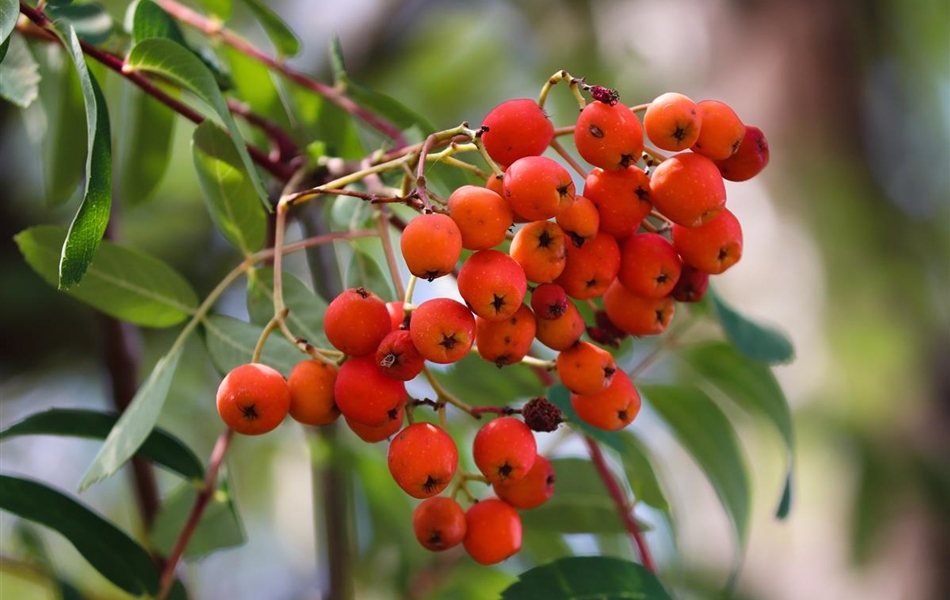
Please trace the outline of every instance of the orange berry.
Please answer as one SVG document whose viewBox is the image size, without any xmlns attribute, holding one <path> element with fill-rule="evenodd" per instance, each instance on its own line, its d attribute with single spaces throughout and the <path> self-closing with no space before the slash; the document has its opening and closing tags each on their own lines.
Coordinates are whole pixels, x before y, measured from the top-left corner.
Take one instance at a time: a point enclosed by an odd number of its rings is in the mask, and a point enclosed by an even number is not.
<svg viewBox="0 0 950 600">
<path fill-rule="evenodd" d="M 763 170 L 768 164 L 770 156 L 768 143 L 762 131 L 757 127 L 747 125 L 745 134 L 736 153 L 726 159 L 714 161 L 724 178 L 731 181 L 745 181 L 755 176 Z"/>
<path fill-rule="evenodd" d="M 566 206 L 573 202 L 575 194 L 575 185 L 569 172 L 557 162 L 549 158 L 541 156 L 530 156 L 518 160 L 511 164 L 505 172 L 503 183 L 505 197 L 514 213 L 531 220 L 546 220 L 554 217 Z"/>
<path fill-rule="evenodd" d="M 534 221 L 525 225 L 517 231 L 511 244 L 509 253 L 521 266 L 527 279 L 536 283 L 546 283 L 554 280 L 564 269 L 567 254 L 565 234 L 556 223 L 549 221 Z"/>
<path fill-rule="evenodd" d="M 683 94 L 668 92 L 659 96 L 648 106 L 643 119 L 644 130 L 648 138 L 660 149 L 678 152 L 690 148 L 699 137 L 702 124 L 702 117 L 695 102 Z"/>
<path fill-rule="evenodd" d="M 340 413 L 335 403 L 333 393 L 338 370 L 335 366 L 319 360 L 306 360 L 298 363 L 291 372 L 288 381 L 291 397 L 289 412 L 290 416 L 297 421 L 304 424 L 317 426 L 331 423 L 339 417 Z"/>
<path fill-rule="evenodd" d="M 501 103 L 488 113 L 482 123 L 488 130 L 482 134 L 482 140 L 486 151 L 494 161 L 503 165 L 510 165 L 521 157 L 541 155 L 554 137 L 554 127 L 543 110 L 533 99 L 513 99 Z"/>
<path fill-rule="evenodd" d="M 435 298 L 423 302 L 413 311 L 409 329 L 413 343 L 420 354 L 426 359 L 439 364 L 446 364 L 456 362 L 465 356 L 473 346 L 475 335 L 475 319 L 470 310 L 456 300 L 445 298 Z"/>
<path fill-rule="evenodd" d="M 567 310 L 568 299 L 566 294 L 563 289 L 559 285 L 551 283 L 547 283 L 541 285 L 534 289 L 531 296 L 531 307 L 535 315 L 541 319 L 556 319 L 563 315 Z"/>
<path fill-rule="evenodd" d="M 384 424 L 377 426 L 369 426 L 344 417 L 346 424 L 359 438 L 368 443 L 376 443 L 387 439 L 400 430 L 404 417 L 404 406 L 400 405 L 398 409 L 395 413 L 391 413 L 387 420 Z"/>
<path fill-rule="evenodd" d="M 335 348 L 351 356 L 363 356 L 374 353 L 383 337 L 391 331 L 392 321 L 385 304 L 380 298 L 367 289 L 361 287 L 346 290 L 337 296 L 329 305 L 324 315 L 324 330 L 328 340 Z"/>
<path fill-rule="evenodd" d="M 404 302 L 400 301 L 386 302 L 386 307 L 391 319 L 392 330 L 404 329 L 408 328 L 407 321 L 407 316 L 404 309 Z"/>
<path fill-rule="evenodd" d="M 602 231 L 580 247 L 569 246 L 565 268 L 555 282 L 562 287 L 569 296 L 578 299 L 587 299 L 601 296 L 616 277 L 620 267 L 620 251 L 616 238 Z"/>
<path fill-rule="evenodd" d="M 671 297 L 680 302 L 699 302 L 703 298 L 708 287 L 709 274 L 699 270 L 686 263 L 684 263 L 680 278 L 671 293 Z"/>
<path fill-rule="evenodd" d="M 631 423 L 639 412 L 641 404 L 641 399 L 639 393 L 627 374 L 619 370 L 614 376 L 610 385 L 599 393 L 591 395 L 584 395 L 572 394 L 571 399 L 572 406 L 580 419 L 592 426 L 609 431 L 619 430 Z"/>
<path fill-rule="evenodd" d="M 447 497 L 432 497 L 425 500 L 414 509 L 412 519 L 413 528 L 416 538 L 422 546 L 431 551 L 444 551 L 461 543 L 465 535 L 466 529 L 466 523 L 465 512 L 455 499 Z"/>
<path fill-rule="evenodd" d="M 647 232 L 631 235 L 621 245 L 621 263 L 617 278 L 628 290 L 643 297 L 658 298 L 669 294 L 679 279 L 682 266 L 682 261 L 671 243 L 664 237 L 656 233 Z"/>
<path fill-rule="evenodd" d="M 619 281 L 615 281 L 608 289 L 603 298 L 604 311 L 611 322 L 622 331 L 637 336 L 656 335 L 665 331 L 672 319 L 675 311 L 675 305 L 671 297 L 655 298 L 645 298 L 635 294 L 623 286 Z"/>
<path fill-rule="evenodd" d="M 512 258 L 499 250 L 488 249 L 474 252 L 464 263 L 457 278 L 458 292 L 475 314 L 488 320 L 502 320 L 514 314 L 522 304 L 527 291 L 527 281 L 523 268 Z"/>
<path fill-rule="evenodd" d="M 712 219 L 722 211 L 726 201 L 726 189 L 721 175 L 715 164 L 709 159 L 701 155 L 687 152 L 675 155 L 658 165 L 651 176 L 651 195 L 654 207 L 672 221 L 686 227 L 696 227 Z"/>
<path fill-rule="evenodd" d="M 673 226 L 673 244 L 685 262 L 698 269 L 710 274 L 721 274 L 739 261 L 742 255 L 743 238 L 740 223 L 731 211 L 725 208 L 719 216 L 699 227 L 687 228 L 677 225 Z"/>
<path fill-rule="evenodd" d="M 566 309 L 562 315 L 554 319 L 537 318 L 536 322 L 537 326 L 536 337 L 543 345 L 555 350 L 563 350 L 574 344 L 585 333 L 585 324 L 582 316 L 574 303 L 568 299 Z"/>
<path fill-rule="evenodd" d="M 513 215 L 508 203 L 502 196 L 487 188 L 471 185 L 465 185 L 456 189 L 449 197 L 448 206 L 451 218 L 457 224 L 462 236 L 462 247 L 471 250 L 491 248 L 500 244 L 506 239 L 506 235 L 513 222 Z"/>
<path fill-rule="evenodd" d="M 608 352 L 588 342 L 580 341 L 574 345 L 560 352 L 556 361 L 558 376 L 564 386 L 574 393 L 588 395 L 597 393 L 609 386 L 617 369 L 616 363 L 613 356 Z"/>
<path fill-rule="evenodd" d="M 525 476 L 531 468 L 537 455 L 537 446 L 533 433 L 523 421 L 513 417 L 500 417 L 490 421 L 480 428 L 474 438 L 472 455 L 477 467 L 491 483 L 507 481 L 515 481 Z"/>
<path fill-rule="evenodd" d="M 527 354 L 534 339 L 536 331 L 536 321 L 534 315 L 528 306 L 523 304 L 513 316 L 501 321 L 488 321 L 480 317 L 476 318 L 476 332 L 475 337 L 478 354 L 484 359 L 499 367 L 520 362 Z"/>
<path fill-rule="evenodd" d="M 419 353 L 412 340 L 412 336 L 410 330 L 398 330 L 390 332 L 383 340 L 378 348 L 375 357 L 378 366 L 383 374 L 391 378 L 403 381 L 409 381 L 421 373 L 425 365 L 425 358 Z"/>
<path fill-rule="evenodd" d="M 229 372 L 220 383 L 216 396 L 216 405 L 220 416 L 227 426 L 239 433 L 247 435 L 259 435 L 270 431 L 279 426 L 289 412 L 291 401 L 291 394 L 288 384 L 280 373 L 269 366 L 257 363 L 249 363 L 237 367 Z"/>
<path fill-rule="evenodd" d="M 596 235 L 600 227 L 600 215 L 596 205 L 589 199 L 583 196 L 575 196 L 574 202 L 569 206 L 561 210 L 556 217 L 556 222 L 570 239 L 574 246 L 580 247 L 583 243 Z"/>
<path fill-rule="evenodd" d="M 532 467 L 524 478 L 513 482 L 504 482 L 492 485 L 497 497 L 517 509 L 530 509 L 538 507 L 547 502 L 554 492 L 555 474 L 553 467 L 550 461 L 542 455 L 538 455 Z"/>
<path fill-rule="evenodd" d="M 620 103 L 611 104 L 594 100 L 582 110 L 577 122 L 574 133 L 575 145 L 579 153 L 586 161 L 595 166 L 607 170 L 617 170 L 626 168 L 639 160 L 643 151 L 643 132 L 640 122 L 630 108 Z"/>
<path fill-rule="evenodd" d="M 417 215 L 406 226 L 401 236 L 400 247 L 410 273 L 418 277 L 431 281 L 452 272 L 461 255 L 462 245 L 462 236 L 458 226 L 448 215 L 434 213 Z"/>
<path fill-rule="evenodd" d="M 498 563 L 514 555 L 522 548 L 522 524 L 521 517 L 513 507 L 505 502 L 494 497 L 473 504 L 466 513 L 466 531 L 463 541 L 463 546 L 468 554 L 477 562 L 483 565 L 490 565 Z"/>
<path fill-rule="evenodd" d="M 334 395 L 338 409 L 347 419 L 371 426 L 380 426 L 391 420 L 408 398 L 403 382 L 384 375 L 378 365 L 374 355 L 348 359 L 339 369 L 334 388 Z"/>
<path fill-rule="evenodd" d="M 696 105 L 701 115 L 702 125 L 698 138 L 691 149 L 695 152 L 714 160 L 723 160 L 733 155 L 738 149 L 745 134 L 745 126 L 741 121 L 732 108 L 725 103 L 713 100 L 703 100 Z"/>
<path fill-rule="evenodd" d="M 388 466 L 395 483 L 409 495 L 416 498 L 426 498 L 437 495 L 448 486 L 454 476 L 458 462 L 458 451 L 452 438 L 442 429 L 432 423 L 413 423 L 399 432 L 390 444 L 388 455 Z"/>
<path fill-rule="evenodd" d="M 635 166 L 631 166 L 625 169 L 613 171 L 593 169 L 586 178 L 583 196 L 588 198 L 594 203 L 599 215 L 599 230 L 620 238 L 626 237 L 638 229 L 643 220 L 653 208 L 650 179 L 643 170 Z"/>
</svg>

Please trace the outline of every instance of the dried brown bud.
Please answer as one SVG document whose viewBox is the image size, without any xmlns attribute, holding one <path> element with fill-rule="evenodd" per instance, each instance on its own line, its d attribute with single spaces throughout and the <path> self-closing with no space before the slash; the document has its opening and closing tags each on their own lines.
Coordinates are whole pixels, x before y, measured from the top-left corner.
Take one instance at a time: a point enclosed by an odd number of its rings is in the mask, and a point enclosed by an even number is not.
<svg viewBox="0 0 950 600">
<path fill-rule="evenodd" d="M 563 421 L 561 409 L 549 401 L 544 397 L 540 397 L 532 399 L 522 407 L 522 414 L 524 421 L 531 430 L 543 432 L 550 432 L 556 430 L 559 424 Z"/>
</svg>

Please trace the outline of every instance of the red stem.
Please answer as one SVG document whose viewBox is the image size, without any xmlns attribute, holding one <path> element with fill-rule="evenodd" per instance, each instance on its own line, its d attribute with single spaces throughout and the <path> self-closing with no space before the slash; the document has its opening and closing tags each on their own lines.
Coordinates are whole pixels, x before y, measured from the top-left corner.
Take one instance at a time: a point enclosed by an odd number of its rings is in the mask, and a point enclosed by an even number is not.
<svg viewBox="0 0 950 600">
<path fill-rule="evenodd" d="M 602 451 L 596 441 L 586 435 L 584 438 L 587 445 L 591 459 L 615 504 L 617 509 L 639 552 L 642 564 L 651 572 L 656 573 L 656 566 L 639 526 L 632 514 L 632 510 L 628 506 L 626 496 L 609 469 Z"/>
<path fill-rule="evenodd" d="M 292 69 L 279 60 L 269 56 L 239 36 L 224 27 L 218 22 L 213 21 L 173 0 L 155 0 L 159 5 L 174 18 L 211 36 L 216 36 L 239 52 L 282 74 L 295 83 L 317 93 L 342 109 L 358 118 L 395 142 L 397 148 L 404 147 L 407 143 L 400 129 L 388 121 L 365 109 L 346 96 L 343 90 L 320 82 Z"/>
<path fill-rule="evenodd" d="M 218 473 L 234 433 L 232 429 L 228 428 L 218 437 L 212 452 L 203 486 L 198 495 L 186 522 L 166 563 L 160 579 L 160 590 L 156 600 L 164 600 L 168 595 L 174 582 L 176 568 L 191 538 L 209 501 L 216 491 Z"/>
</svg>

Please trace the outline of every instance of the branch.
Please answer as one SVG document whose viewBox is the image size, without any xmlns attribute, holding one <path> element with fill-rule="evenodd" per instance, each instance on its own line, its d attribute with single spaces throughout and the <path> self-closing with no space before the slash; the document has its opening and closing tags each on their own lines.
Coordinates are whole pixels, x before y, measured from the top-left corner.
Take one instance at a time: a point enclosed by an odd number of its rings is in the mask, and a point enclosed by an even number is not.
<svg viewBox="0 0 950 600">
<path fill-rule="evenodd" d="M 602 451 L 597 443 L 590 437 L 584 436 L 592 461 L 615 504 L 618 512 L 633 540 L 639 552 L 643 566 L 653 573 L 657 571 L 656 566 L 639 526 L 632 514 L 632 511 L 628 505 L 626 496 L 609 469 Z"/>
</svg>

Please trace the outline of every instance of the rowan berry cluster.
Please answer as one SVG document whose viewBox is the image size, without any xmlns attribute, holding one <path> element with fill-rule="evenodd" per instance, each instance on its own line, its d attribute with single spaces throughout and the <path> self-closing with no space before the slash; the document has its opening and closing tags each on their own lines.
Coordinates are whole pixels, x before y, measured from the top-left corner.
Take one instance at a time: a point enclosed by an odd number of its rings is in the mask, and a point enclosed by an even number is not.
<svg viewBox="0 0 950 600">
<path fill-rule="evenodd" d="M 724 179 L 743 181 L 759 173 L 769 161 L 768 146 L 760 129 L 745 125 L 728 105 L 712 100 L 694 102 L 682 94 L 666 93 L 636 110 L 620 102 L 614 91 L 571 79 L 572 89 L 588 91 L 594 100 L 583 107 L 572 131 L 576 152 L 594 168 L 588 174 L 558 145 L 555 129 L 539 102 L 524 98 L 502 102 L 485 117 L 478 136 L 494 170 L 483 185 L 464 185 L 408 222 L 400 239 L 401 255 L 410 274 L 424 280 L 453 276 L 462 302 L 443 296 L 412 305 L 410 297 L 388 302 L 363 288 L 349 288 L 331 301 L 324 317 L 325 338 L 345 358 L 334 364 L 316 358 L 298 363 L 287 380 L 267 365 L 247 364 L 227 374 L 218 392 L 218 410 L 226 423 L 240 433 L 259 434 L 277 427 L 287 414 L 306 425 L 327 425 L 341 416 L 356 435 L 369 443 L 389 439 L 388 466 L 395 483 L 410 496 L 424 500 L 415 510 L 412 524 L 421 546 L 438 551 L 461 544 L 476 561 L 489 565 L 508 558 L 521 548 L 521 520 L 518 512 L 542 505 L 553 493 L 554 473 L 550 462 L 538 453 L 534 432 L 556 428 L 558 417 L 534 418 L 512 407 L 479 428 L 470 451 L 481 474 L 458 473 L 459 449 L 444 427 L 445 401 L 411 400 L 405 384 L 424 372 L 427 363 L 454 364 L 473 351 L 499 368 L 523 362 L 546 365 L 569 391 L 577 417 L 595 427 L 614 431 L 632 423 L 642 402 L 630 376 L 619 367 L 610 349 L 626 336 L 658 335 L 669 327 L 678 302 L 696 302 L 704 296 L 709 276 L 726 271 L 742 257 L 742 232 L 737 218 L 727 209 Z M 411 419 L 411 409 L 427 404 L 440 411 L 441 425 Z M 474 501 L 465 484 L 475 479 L 489 484 L 497 498 Z M 569 168 L 543 154 L 551 146 L 585 179 L 579 193 Z M 557 355 L 547 363 L 528 354 L 537 342 Z M 462 490 L 473 502 L 466 511 L 455 498 Z M 554 407 L 547 405 L 531 414 L 542 415 Z M 440 495 L 455 480 L 451 494 Z"/>
</svg>

